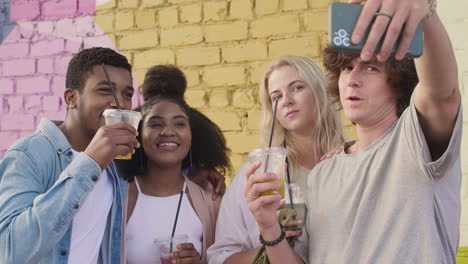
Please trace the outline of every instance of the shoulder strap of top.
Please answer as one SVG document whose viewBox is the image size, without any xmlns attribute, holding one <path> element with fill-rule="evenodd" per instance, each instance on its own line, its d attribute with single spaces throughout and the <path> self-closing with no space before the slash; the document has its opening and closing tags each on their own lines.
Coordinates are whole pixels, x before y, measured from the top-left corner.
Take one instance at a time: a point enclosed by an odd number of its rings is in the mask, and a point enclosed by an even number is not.
<svg viewBox="0 0 468 264">
<path fill-rule="evenodd" d="M 185 180 L 184 183 L 184 184 L 182 189 L 184 193 L 186 192 L 187 184 Z"/>
<path fill-rule="evenodd" d="M 138 182 L 136 175 L 134 178 L 137 189 L 139 194 L 142 193 L 141 190 L 141 189 Z"/>
</svg>

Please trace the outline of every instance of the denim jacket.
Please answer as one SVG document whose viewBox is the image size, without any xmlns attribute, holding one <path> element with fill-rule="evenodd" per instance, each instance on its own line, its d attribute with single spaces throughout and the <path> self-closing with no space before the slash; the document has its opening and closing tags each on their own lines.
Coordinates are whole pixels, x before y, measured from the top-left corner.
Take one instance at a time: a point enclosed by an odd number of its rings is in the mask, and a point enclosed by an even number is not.
<svg viewBox="0 0 468 264">
<path fill-rule="evenodd" d="M 73 156 L 69 142 L 58 126 L 51 121 L 44 119 L 40 123 L 38 129 L 30 136 L 18 140 L 5 154 L 0 163 L 0 263 L 43 263 L 52 264 L 67 263 L 68 259 L 73 218 L 81 206 L 101 175 L 101 170 L 98 164 L 85 153 L 81 153 L 72 161 Z M 114 199 L 109 215 L 100 251 L 98 263 L 120 263 L 125 262 L 122 258 L 124 209 L 124 203 L 128 186 L 118 175 L 113 163 L 106 170 L 113 179 L 114 191 Z"/>
</svg>

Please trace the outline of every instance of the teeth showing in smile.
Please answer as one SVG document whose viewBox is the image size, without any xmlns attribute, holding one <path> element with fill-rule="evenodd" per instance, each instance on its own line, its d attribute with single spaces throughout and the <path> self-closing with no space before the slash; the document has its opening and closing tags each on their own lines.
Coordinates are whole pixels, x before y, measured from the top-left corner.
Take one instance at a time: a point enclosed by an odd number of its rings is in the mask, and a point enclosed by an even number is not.
<svg viewBox="0 0 468 264">
<path fill-rule="evenodd" d="M 162 143 L 158 145 L 162 147 L 165 146 L 179 146 L 175 143 Z"/>
</svg>

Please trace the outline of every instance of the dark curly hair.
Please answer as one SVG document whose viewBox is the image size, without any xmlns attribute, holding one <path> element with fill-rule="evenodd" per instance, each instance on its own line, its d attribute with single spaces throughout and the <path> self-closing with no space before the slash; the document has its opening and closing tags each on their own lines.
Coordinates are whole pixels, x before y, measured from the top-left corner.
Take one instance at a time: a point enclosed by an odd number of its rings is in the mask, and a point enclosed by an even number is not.
<svg viewBox="0 0 468 264">
<path fill-rule="evenodd" d="M 391 57 L 386 61 L 386 72 L 388 77 L 388 81 L 390 85 L 395 91 L 397 95 L 397 114 L 398 118 L 408 106 L 410 102 L 410 99 L 415 87 L 419 81 L 415 67 L 414 60 L 407 58 L 399 61 Z M 328 89 L 329 94 L 333 97 L 335 102 L 341 106 L 339 90 L 339 78 L 341 73 L 342 67 L 349 63 L 356 58 L 359 57 L 359 53 L 353 53 L 327 47 L 323 52 L 323 63 L 327 72 L 328 82 L 329 80 Z"/>
<path fill-rule="evenodd" d="M 109 65 L 120 68 L 123 68 L 127 70 L 131 73 L 132 72 L 132 68 L 128 61 L 126 57 L 109 48 L 97 47 L 86 49 L 81 51 L 73 57 L 69 63 L 66 75 L 66 88 L 75 89 L 80 91 L 83 88 L 87 78 L 92 71 L 95 65 L 99 65 L 103 63 Z"/>
<path fill-rule="evenodd" d="M 163 93 L 169 94 L 173 94 L 178 95 L 183 98 L 186 89 L 187 83 L 186 78 L 184 74 L 180 69 L 173 65 L 155 65 L 149 69 L 145 75 L 144 82 L 142 86 L 142 91 L 143 97 L 145 101 L 153 96 Z"/>
<path fill-rule="evenodd" d="M 167 69 L 164 64 L 150 68 L 146 74 L 143 86 L 143 93 L 151 94 L 150 97 L 145 98 L 145 103 L 134 110 L 141 112 L 144 120 L 146 116 L 153 106 L 162 101 L 169 101 L 176 104 L 187 114 L 190 125 L 192 137 L 191 147 L 192 165 L 190 161 L 190 153 L 186 156 L 182 162 L 182 169 L 186 169 L 190 167 L 201 168 L 215 169 L 223 175 L 230 171 L 231 167 L 229 157 L 229 151 L 224 137 L 220 128 L 202 113 L 191 107 L 184 101 L 183 96 L 186 87 L 176 86 L 187 82 L 172 82 L 172 86 L 168 85 L 168 82 L 156 82 L 157 78 L 165 77 L 157 69 Z M 135 175 L 140 175 L 144 174 L 147 164 L 147 157 L 144 152 L 142 145 L 132 157 L 132 160 L 117 160 L 116 163 L 124 179 L 128 181 L 133 181 Z M 143 122 L 140 122 L 138 140 L 142 143 L 141 136 Z M 182 72 L 174 66 L 169 66 L 171 70 L 177 69 L 185 81 L 185 79 Z M 152 76 L 154 73 L 157 77 Z"/>
</svg>

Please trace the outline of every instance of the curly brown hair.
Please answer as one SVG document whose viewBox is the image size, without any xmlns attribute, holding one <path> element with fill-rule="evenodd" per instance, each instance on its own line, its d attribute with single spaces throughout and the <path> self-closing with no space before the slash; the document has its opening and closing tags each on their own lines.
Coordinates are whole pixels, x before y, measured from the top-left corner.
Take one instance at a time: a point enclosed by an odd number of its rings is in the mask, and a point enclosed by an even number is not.
<svg viewBox="0 0 468 264">
<path fill-rule="evenodd" d="M 404 110 L 408 107 L 412 93 L 415 87 L 419 81 L 413 59 L 407 58 L 399 61 L 391 57 L 386 61 L 386 71 L 388 79 L 388 82 L 395 91 L 397 95 L 397 114 L 399 118 Z M 359 54 L 326 47 L 323 52 L 323 63 L 326 70 L 329 83 L 328 84 L 328 92 L 333 98 L 335 102 L 341 106 L 339 88 L 339 78 L 343 67 L 359 56 Z"/>
</svg>

